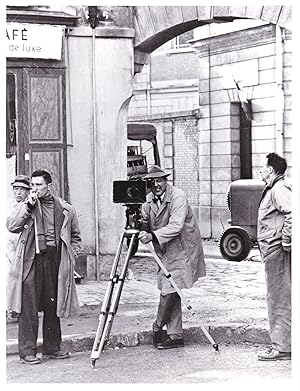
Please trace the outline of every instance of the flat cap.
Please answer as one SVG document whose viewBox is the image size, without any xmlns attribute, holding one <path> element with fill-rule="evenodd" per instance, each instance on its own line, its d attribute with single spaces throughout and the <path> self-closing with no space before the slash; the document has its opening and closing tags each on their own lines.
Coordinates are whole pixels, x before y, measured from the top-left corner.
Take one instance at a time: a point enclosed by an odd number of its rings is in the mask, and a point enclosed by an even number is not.
<svg viewBox="0 0 300 391">
<path fill-rule="evenodd" d="M 30 189 L 30 178 L 28 176 L 22 175 L 17 175 L 15 178 L 14 182 L 11 183 L 13 187 L 22 187 Z"/>
</svg>

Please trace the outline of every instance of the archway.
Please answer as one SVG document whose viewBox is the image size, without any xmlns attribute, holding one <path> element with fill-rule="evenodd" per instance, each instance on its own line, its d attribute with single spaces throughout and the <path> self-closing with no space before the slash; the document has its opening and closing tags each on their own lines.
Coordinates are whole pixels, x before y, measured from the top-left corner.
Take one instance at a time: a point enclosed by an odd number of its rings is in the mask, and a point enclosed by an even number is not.
<svg viewBox="0 0 300 391">
<path fill-rule="evenodd" d="M 136 33 L 135 44 L 135 48 L 136 72 L 139 72 L 143 65 L 143 61 L 148 62 L 147 56 L 159 47 L 176 36 L 196 27 L 213 23 L 225 23 L 240 19 L 246 19 L 259 20 L 269 23 L 265 28 L 270 30 L 275 31 L 275 25 L 291 30 L 291 7 L 277 6 L 272 7 L 266 6 L 264 7 L 160 7 L 136 7 L 135 19 L 134 20 Z M 203 131 L 203 148 L 207 147 L 211 148 L 210 134 L 205 122 L 210 115 L 208 115 L 208 102 L 210 98 L 210 91 L 205 90 L 202 94 L 206 103 L 203 103 L 204 109 L 202 121 L 198 121 Z M 207 172 L 211 170 L 211 163 L 203 163 L 203 167 L 199 166 L 201 176 L 201 168 L 203 173 L 204 183 L 207 179 Z M 229 98 L 230 103 L 237 106 L 231 110 L 237 110 L 239 100 L 235 97 Z M 209 74 L 209 65 L 203 71 L 203 73 Z M 210 152 L 206 149 L 204 155 L 206 157 L 210 156 Z M 221 99 L 217 103 L 221 105 L 225 103 Z M 290 34 L 287 30 L 281 34 Z M 214 113 L 215 116 L 220 116 L 220 113 Z M 234 171 L 235 162 L 232 166 L 232 171 Z M 219 164 L 216 159 L 213 164 Z M 252 172 L 252 165 L 248 167 Z M 203 58 L 208 56 L 202 53 Z M 229 103 L 226 101 L 227 106 L 229 107 Z M 258 97 L 253 95 L 253 99 Z M 249 142 L 251 146 L 251 136 Z M 207 193 L 212 194 L 211 190 Z M 206 40 L 204 45 L 208 44 Z M 137 60 L 141 60 L 138 64 Z M 172 168 L 174 168 L 174 162 Z"/>
<path fill-rule="evenodd" d="M 134 45 L 135 49 L 135 73 L 140 72 L 144 64 L 148 62 L 148 55 L 164 43 L 178 35 L 202 25 L 213 23 L 229 22 L 238 19 L 260 19 L 269 23 L 276 24 L 289 30 L 292 29 L 292 6 L 138 6 L 134 8 L 134 17 L 135 41 Z"/>
</svg>

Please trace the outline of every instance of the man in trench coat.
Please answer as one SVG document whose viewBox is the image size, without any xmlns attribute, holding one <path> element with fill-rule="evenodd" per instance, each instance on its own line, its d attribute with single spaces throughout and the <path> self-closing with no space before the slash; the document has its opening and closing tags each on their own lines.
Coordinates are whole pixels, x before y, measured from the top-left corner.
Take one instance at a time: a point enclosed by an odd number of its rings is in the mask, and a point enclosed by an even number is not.
<svg viewBox="0 0 300 391">
<path fill-rule="evenodd" d="M 147 202 L 142 206 L 143 225 L 139 238 L 143 244 L 152 241 L 156 252 L 180 289 L 191 288 L 198 278 L 206 275 L 201 235 L 197 222 L 184 192 L 166 182 L 168 175 L 159 167 L 155 165 L 150 168 L 148 173 L 145 177 L 151 187 L 151 191 L 147 196 Z M 184 346 L 182 323 L 182 313 L 180 297 L 162 271 L 158 270 L 158 288 L 161 292 L 159 305 L 156 320 L 153 325 L 153 344 L 159 349 L 166 349 Z M 167 330 L 167 338 L 165 338 L 162 329 L 166 324 Z"/>
<path fill-rule="evenodd" d="M 65 201 L 52 195 L 50 191 L 52 182 L 50 174 L 42 170 L 36 170 L 31 177 L 31 185 L 32 189 L 25 203 L 7 218 L 7 227 L 10 232 L 21 233 L 17 246 L 16 253 L 9 271 L 7 296 L 8 310 L 17 312 L 19 316 L 19 332 L 18 336 L 19 354 L 21 362 L 27 364 L 39 364 L 41 360 L 37 357 L 38 317 L 38 312 L 43 310 L 43 352 L 42 359 L 60 359 L 69 357 L 69 353 L 60 350 L 61 338 L 60 317 L 68 317 L 77 312 L 79 307 L 74 278 L 74 272 L 75 258 L 81 250 L 81 241 L 79 227 L 76 213 L 73 207 Z"/>
<path fill-rule="evenodd" d="M 269 322 L 270 335 L 272 347 L 263 352 L 259 353 L 258 359 L 263 361 L 286 360 L 291 360 L 291 241 L 292 223 L 291 200 L 291 188 L 284 180 L 284 176 L 287 166 L 285 159 L 275 153 L 271 153 L 266 156 L 264 165 L 260 172 L 262 177 L 266 184 L 261 200 L 258 213 L 258 231 L 257 235 L 261 255 L 265 268 L 265 274 L 267 293 L 266 297 Z"/>
<path fill-rule="evenodd" d="M 10 215 L 14 209 L 22 208 L 22 202 L 25 201 L 30 191 L 30 178 L 24 175 L 17 175 L 12 183 L 11 183 L 15 200 L 15 203 L 10 207 L 11 211 L 7 214 Z M 15 233 L 7 232 L 7 238 L 6 255 L 8 263 L 7 266 L 7 273 L 8 273 L 10 266 L 15 254 L 17 245 L 18 239 L 20 235 Z M 7 312 L 7 316 L 17 320 L 18 315 L 13 311 Z"/>
</svg>

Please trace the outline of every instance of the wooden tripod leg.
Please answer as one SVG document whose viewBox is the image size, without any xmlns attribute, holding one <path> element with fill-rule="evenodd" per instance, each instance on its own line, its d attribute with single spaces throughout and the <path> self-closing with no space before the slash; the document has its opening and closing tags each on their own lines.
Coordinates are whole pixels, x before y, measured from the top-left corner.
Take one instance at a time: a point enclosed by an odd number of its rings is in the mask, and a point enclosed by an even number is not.
<svg viewBox="0 0 300 391">
<path fill-rule="evenodd" d="M 105 339 L 109 340 L 109 337 L 113 323 L 114 317 L 116 315 L 121 295 L 126 276 L 127 271 L 130 258 L 130 255 L 133 247 L 134 239 L 136 235 L 137 234 L 132 234 L 128 250 L 125 259 L 123 267 L 121 272 L 116 290 L 116 292 L 112 301 L 108 317 L 108 319 L 104 333 Z"/>
<path fill-rule="evenodd" d="M 125 237 L 125 233 L 123 233 L 120 239 L 110 274 L 109 280 L 105 295 L 103 300 L 99 317 L 99 321 L 93 346 L 91 354 L 91 360 L 98 359 L 101 352 L 102 348 L 100 349 L 99 343 L 103 333 L 107 319 L 110 307 L 114 289 L 118 279 L 117 270 L 120 258 L 123 242 Z"/>
<path fill-rule="evenodd" d="M 101 329 L 97 335 L 97 341 L 95 338 L 94 345 L 95 349 L 93 348 L 91 356 L 92 361 L 92 365 L 95 366 L 96 359 L 98 359 L 103 349 L 105 343 L 109 338 L 110 333 L 115 315 L 117 311 L 119 302 L 121 295 L 127 270 L 131 252 L 133 247 L 134 239 L 137 234 L 132 234 L 129 247 L 126 256 L 125 261 L 121 273 L 118 277 L 114 283 L 116 284 L 116 292 L 112 298 L 112 292 L 110 296 L 109 308 L 107 308 L 105 319 L 101 324 Z M 120 251 L 118 257 L 118 262 L 120 257 Z M 122 237 L 124 238 L 125 233 Z"/>
</svg>

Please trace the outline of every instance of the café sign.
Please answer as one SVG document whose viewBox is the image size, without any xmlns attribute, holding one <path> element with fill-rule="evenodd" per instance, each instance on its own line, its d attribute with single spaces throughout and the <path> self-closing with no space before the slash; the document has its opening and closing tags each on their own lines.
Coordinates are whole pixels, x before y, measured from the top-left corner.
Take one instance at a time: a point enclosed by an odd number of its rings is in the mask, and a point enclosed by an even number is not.
<svg viewBox="0 0 300 391">
<path fill-rule="evenodd" d="M 61 59 L 63 26 L 45 25 L 32 24 L 10 23 L 6 23 L 6 57 L 17 58 L 55 59 L 59 60 Z"/>
</svg>

